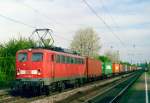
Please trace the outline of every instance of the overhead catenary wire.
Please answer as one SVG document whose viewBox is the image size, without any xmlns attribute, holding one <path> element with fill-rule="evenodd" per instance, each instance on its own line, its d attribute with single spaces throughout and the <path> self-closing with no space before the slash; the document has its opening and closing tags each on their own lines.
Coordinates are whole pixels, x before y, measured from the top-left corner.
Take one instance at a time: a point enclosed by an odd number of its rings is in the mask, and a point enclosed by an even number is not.
<svg viewBox="0 0 150 103">
<path fill-rule="evenodd" d="M 103 2 L 103 0 L 100 0 L 100 1 L 102 4 L 102 8 L 106 10 L 107 13 L 110 17 L 117 28 L 119 28 L 119 26 L 117 22 L 115 21 L 114 17 L 110 14 L 110 10 L 106 7 L 105 6 Z"/>
<path fill-rule="evenodd" d="M 17 2 L 23 5 L 27 8 L 31 9 L 36 13 L 42 16 L 46 19 L 47 19 L 47 20 L 51 25 L 55 27 L 56 26 L 50 23 L 53 23 L 49 21 L 52 20 L 55 24 L 62 25 L 64 25 L 62 27 L 65 25 L 80 26 L 85 24 L 76 23 L 78 24 L 66 23 L 64 23 L 55 19 L 54 19 L 46 14 L 46 13 L 43 12 L 34 7 L 33 7 L 30 5 L 21 1 L 19 1 Z"/>
<path fill-rule="evenodd" d="M 2 14 L 0 14 L 0 18 L 1 17 L 5 19 L 15 23 L 20 24 L 33 29 L 37 29 L 37 27 L 31 25 L 23 22 L 9 17 Z M 62 40 L 67 40 L 72 41 L 69 39 L 67 39 L 63 37 L 56 34 L 54 34 L 58 37 L 63 38 Z"/>
<path fill-rule="evenodd" d="M 62 23 L 57 21 L 56 20 L 49 17 L 49 16 L 35 8 L 21 1 L 17 2 L 20 3 L 26 7 L 31 9 L 36 13 L 42 16 L 47 19 L 48 23 L 49 23 L 54 27 L 56 27 L 52 24 L 51 23 L 49 20 L 51 19 L 57 24 L 64 25 L 66 25 Z M 67 41 L 72 41 L 72 40 L 65 38 L 56 34 L 55 34 L 57 37 L 62 38 Z M 76 24 L 74 25 L 78 25 L 80 24 Z"/>
<path fill-rule="evenodd" d="M 48 20 L 48 23 L 52 24 L 49 26 L 53 26 L 54 27 L 53 23 L 51 22 L 50 21 L 51 18 L 47 16 L 47 15 L 42 12 L 41 13 L 38 9 L 34 8 L 31 6 L 21 1 L 19 1 L 17 2 L 23 5 L 27 8 L 31 9 L 36 13 L 44 17 Z M 56 21 L 54 19 L 52 20 L 56 22 L 54 23 L 59 23 Z"/>
<path fill-rule="evenodd" d="M 23 22 L 9 17 L 2 14 L 0 14 L 0 18 L 1 17 L 8 20 L 13 22 L 16 23 L 26 26 L 30 28 L 34 28 L 35 30 L 36 27 L 29 24 Z"/>
<path fill-rule="evenodd" d="M 21 1 L 18 2 L 20 3 L 26 7 L 33 10 L 34 12 L 44 17 L 45 18 L 49 21 L 49 23 L 52 23 L 52 22 L 50 22 L 50 19 L 55 23 L 60 25 L 67 25 L 50 17 L 44 13 L 40 11 L 36 8 L 29 5 Z M 75 24 L 75 25 L 79 25 L 79 24 Z M 80 24 L 81 25 L 81 24 Z M 54 25 L 53 26 L 54 26 Z"/>
<path fill-rule="evenodd" d="M 110 13 L 110 9 L 107 8 L 104 4 L 103 0 L 99 0 L 102 5 L 102 8 L 105 9 L 105 10 L 110 17 L 116 28 L 119 29 L 120 26 L 118 24 L 114 18 Z"/>
<path fill-rule="evenodd" d="M 110 14 L 110 10 L 105 6 L 103 0 L 99 0 L 102 5 L 102 7 L 107 13 L 110 17 L 116 28 L 119 29 L 119 25 L 118 24 L 115 20 L 113 16 Z"/>
<path fill-rule="evenodd" d="M 95 10 L 93 8 L 86 0 L 82 0 L 86 5 L 98 19 L 102 22 L 103 22 L 104 26 L 105 25 L 108 30 L 110 30 L 110 31 L 116 38 L 117 39 L 119 40 L 123 47 L 124 46 L 125 48 L 125 44 L 117 35 L 112 29 L 104 20 L 101 16 L 99 16 Z"/>
</svg>

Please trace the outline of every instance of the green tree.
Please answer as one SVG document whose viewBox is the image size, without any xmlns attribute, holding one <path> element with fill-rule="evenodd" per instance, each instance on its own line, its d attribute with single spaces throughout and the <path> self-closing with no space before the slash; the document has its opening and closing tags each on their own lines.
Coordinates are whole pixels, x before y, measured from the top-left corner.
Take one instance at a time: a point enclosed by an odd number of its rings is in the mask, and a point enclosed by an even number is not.
<svg viewBox="0 0 150 103">
<path fill-rule="evenodd" d="M 111 62 L 111 61 L 108 57 L 104 56 L 99 56 L 98 59 L 103 62 Z"/>
<path fill-rule="evenodd" d="M 0 80 L 13 80 L 15 77 L 15 59 L 16 53 L 18 50 L 30 48 L 35 46 L 35 43 L 34 42 L 24 38 L 21 38 L 17 39 L 12 39 L 10 40 L 6 43 L 0 45 Z"/>
</svg>

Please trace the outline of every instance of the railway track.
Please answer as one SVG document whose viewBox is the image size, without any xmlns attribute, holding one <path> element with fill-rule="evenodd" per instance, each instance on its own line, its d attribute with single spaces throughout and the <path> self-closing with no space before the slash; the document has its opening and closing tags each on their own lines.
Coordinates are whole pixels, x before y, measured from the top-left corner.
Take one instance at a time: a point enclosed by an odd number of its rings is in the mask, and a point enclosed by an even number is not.
<svg viewBox="0 0 150 103">
<path fill-rule="evenodd" d="M 117 94 L 114 92 L 117 90 L 115 90 L 112 92 L 113 93 L 107 96 L 106 94 L 108 94 L 107 92 L 111 91 L 113 88 L 117 88 L 115 87 L 121 85 L 119 84 L 126 85 L 129 83 L 126 81 L 130 81 L 134 79 L 132 78 L 138 78 L 138 76 L 142 73 L 136 73 L 136 74 L 128 76 L 126 76 L 121 79 L 119 79 L 115 81 L 105 84 L 107 85 L 102 85 L 98 86 L 98 85 L 91 89 L 89 89 L 84 91 L 80 91 L 73 95 L 67 98 L 60 101 L 57 101 L 57 103 L 108 103 L 114 98 Z M 126 83 L 127 84 L 122 84 L 122 83 Z M 113 98 L 113 94 L 114 95 L 114 96 Z M 122 89 L 121 87 L 120 89 Z M 114 103 L 116 103 L 115 101 Z M 115 96 L 114 94 L 115 93 Z"/>
<path fill-rule="evenodd" d="M 106 88 L 103 92 L 93 97 L 88 99 L 85 103 L 119 103 L 118 100 L 124 93 L 125 92 L 127 91 L 130 86 L 132 86 L 132 83 L 133 85 L 135 81 L 139 78 L 142 73 L 139 73 L 134 76 L 131 76 L 131 77 L 125 80 L 124 80 L 121 82 L 117 84 L 115 84 L 111 87 Z"/>
<path fill-rule="evenodd" d="M 82 102 L 88 99 L 86 97 L 85 100 L 79 99 L 79 100 L 78 102 L 78 98 L 80 98 L 84 95 L 91 93 L 91 91 L 96 91 L 99 89 L 97 88 L 102 88 L 107 86 L 107 85 L 116 83 L 117 81 L 121 81 L 124 79 L 122 78 L 127 78 L 129 76 L 133 75 L 133 73 L 129 73 L 131 74 L 123 75 L 112 79 L 115 79 L 110 81 L 108 78 L 108 80 L 98 81 L 92 84 L 92 82 L 90 85 L 81 87 L 73 90 L 71 90 L 65 93 L 65 92 L 58 95 L 53 95 L 55 96 L 48 97 L 44 99 L 35 101 L 36 102 L 31 102 L 34 103 L 42 103 L 40 102 L 49 103 L 56 103 L 54 102 L 58 103 L 74 103 L 74 102 L 73 101 L 75 100 L 76 102 L 75 103 L 77 103 L 81 103 L 79 102 L 84 103 Z"/>
<path fill-rule="evenodd" d="M 89 85 L 89 84 L 87 84 L 82 87 L 79 87 L 82 89 L 74 88 L 76 89 L 72 89 L 70 88 L 65 90 L 61 93 L 57 92 L 55 92 L 48 96 L 43 95 L 39 96 L 31 97 L 26 97 L 16 96 L 12 96 L 7 92 L 6 92 L 2 95 L 1 93 L 0 98 L 0 103 L 25 103 L 32 102 L 34 103 L 35 100 L 35 103 L 38 103 L 37 100 L 39 100 L 39 102 L 40 103 L 42 102 L 40 100 L 43 100 L 45 98 L 55 98 L 55 99 L 60 96 L 63 97 L 60 95 L 64 95 L 64 98 L 68 95 L 68 97 L 71 95 L 73 95 L 79 92 L 84 88 L 87 88 L 85 87 Z M 97 81 L 90 84 L 90 85 L 92 85 L 94 85 L 90 87 L 92 88 L 96 86 L 95 84 L 98 84 L 98 82 L 102 82 L 101 83 L 105 81 L 106 80 L 100 80 L 102 81 Z M 115 77 L 119 79 L 114 79 L 113 83 L 114 83 L 119 80 L 121 80 L 118 78 L 120 77 L 121 78 L 124 76 L 119 76 L 119 77 Z M 102 87 L 107 85 L 108 84 L 109 84 L 109 82 L 107 83 L 106 81 L 105 85 L 101 85 Z M 127 75 L 123 77 L 126 77 L 132 74 L 132 73 L 130 74 L 125 74 Z M 47 103 L 52 103 L 56 100 L 50 100 L 52 101 Z M 62 99 L 58 99 L 58 101 L 61 101 L 63 98 Z M 87 90 L 89 89 L 88 87 Z M 109 79 L 107 80 L 109 81 Z M 57 100 L 55 101 L 57 102 Z"/>
<path fill-rule="evenodd" d="M 139 77 L 135 78 L 131 81 L 130 81 L 128 85 L 126 86 L 114 97 L 109 103 L 114 103 L 118 102 L 119 97 L 121 97 L 125 91 L 127 91 L 129 87 L 133 85 L 134 83 L 138 78 Z"/>
</svg>

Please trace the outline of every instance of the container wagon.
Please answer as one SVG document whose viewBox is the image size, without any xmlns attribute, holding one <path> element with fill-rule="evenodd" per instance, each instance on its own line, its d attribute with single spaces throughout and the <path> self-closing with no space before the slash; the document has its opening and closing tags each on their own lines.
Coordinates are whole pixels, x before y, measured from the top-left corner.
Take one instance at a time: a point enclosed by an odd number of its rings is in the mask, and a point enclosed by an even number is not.
<svg viewBox="0 0 150 103">
<path fill-rule="evenodd" d="M 94 81 L 92 80 L 99 79 L 102 75 L 102 65 L 100 61 L 95 59 L 90 58 L 86 58 L 86 65 L 87 73 L 87 77 L 89 81 Z"/>
<path fill-rule="evenodd" d="M 128 67 L 125 63 L 123 66 L 123 70 L 126 74 L 128 71 Z"/>
<path fill-rule="evenodd" d="M 119 71 L 120 73 L 124 73 L 124 71 L 123 64 L 119 64 Z"/>
<path fill-rule="evenodd" d="M 113 73 L 114 75 L 118 75 L 120 72 L 119 64 L 117 63 L 113 63 L 112 67 Z"/>
<path fill-rule="evenodd" d="M 110 77 L 112 74 L 112 63 L 110 62 L 103 62 L 102 65 L 102 76 L 105 77 Z"/>
</svg>

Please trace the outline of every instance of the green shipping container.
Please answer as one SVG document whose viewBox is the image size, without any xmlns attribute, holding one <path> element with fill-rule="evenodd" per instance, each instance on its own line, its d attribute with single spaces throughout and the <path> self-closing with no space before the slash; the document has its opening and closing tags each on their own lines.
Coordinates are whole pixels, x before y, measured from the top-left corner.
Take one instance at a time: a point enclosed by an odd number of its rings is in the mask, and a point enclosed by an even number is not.
<svg viewBox="0 0 150 103">
<path fill-rule="evenodd" d="M 112 63 L 110 62 L 103 62 L 102 65 L 102 75 L 107 76 L 113 75 L 112 74 Z"/>
</svg>

